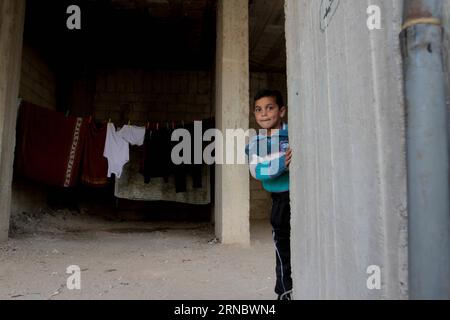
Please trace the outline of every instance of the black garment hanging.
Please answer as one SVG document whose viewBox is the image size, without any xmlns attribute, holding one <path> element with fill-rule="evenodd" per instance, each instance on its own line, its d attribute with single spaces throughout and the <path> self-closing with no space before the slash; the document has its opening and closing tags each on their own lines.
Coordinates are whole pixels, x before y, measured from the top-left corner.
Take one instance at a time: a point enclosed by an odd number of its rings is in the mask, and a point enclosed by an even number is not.
<svg viewBox="0 0 450 320">
<path fill-rule="evenodd" d="M 171 165 L 170 167 L 171 159 L 171 134 L 169 130 L 165 128 L 159 128 L 155 130 L 147 129 L 146 132 L 144 142 L 144 164 L 143 168 L 144 174 L 144 179 L 145 183 L 149 184 L 152 178 L 162 177 L 166 183 L 169 181 L 169 176 L 171 172 Z"/>
<path fill-rule="evenodd" d="M 188 164 L 182 163 L 177 165 L 175 164 L 171 161 L 172 171 L 173 172 L 175 177 L 175 181 L 176 193 L 180 193 L 187 192 L 186 177 L 187 179 Z M 179 142 L 172 142 L 172 150 Z M 179 127 L 176 129 L 184 129 L 184 127 Z"/>
<path fill-rule="evenodd" d="M 201 189 L 203 186 L 203 169 L 204 165 L 203 158 L 203 153 L 205 146 L 202 138 L 201 156 L 202 158 L 202 164 L 195 164 L 195 132 L 195 127 L 194 123 L 191 123 L 184 128 L 190 133 L 191 139 L 191 153 L 190 164 L 183 164 L 176 166 L 174 170 L 175 174 L 176 187 L 177 193 L 182 192 L 186 192 L 187 188 L 186 183 L 186 179 L 189 174 L 192 178 L 193 184 L 192 188 L 196 189 Z M 203 139 L 204 132 L 212 127 L 212 121 L 202 121 L 202 130 L 201 134 Z"/>
<path fill-rule="evenodd" d="M 151 178 L 162 177 L 168 183 L 168 177 L 173 174 L 175 178 L 175 185 L 177 193 L 187 192 L 187 176 L 191 175 L 193 183 L 192 187 L 195 189 L 201 189 L 203 186 L 203 151 L 206 146 L 202 139 L 202 164 L 194 164 L 194 156 L 195 138 L 194 131 L 195 127 L 193 122 L 185 126 L 179 126 L 173 129 L 165 128 L 158 128 L 155 130 L 147 129 L 144 143 L 143 166 L 142 170 L 145 183 L 149 183 Z M 191 154 L 190 163 L 184 163 L 177 165 L 174 164 L 171 158 L 172 149 L 180 142 L 171 141 L 172 134 L 175 129 L 186 129 L 189 133 L 191 137 Z M 204 133 L 208 130 L 214 127 L 216 121 L 212 118 L 202 122 L 202 138 Z"/>
</svg>

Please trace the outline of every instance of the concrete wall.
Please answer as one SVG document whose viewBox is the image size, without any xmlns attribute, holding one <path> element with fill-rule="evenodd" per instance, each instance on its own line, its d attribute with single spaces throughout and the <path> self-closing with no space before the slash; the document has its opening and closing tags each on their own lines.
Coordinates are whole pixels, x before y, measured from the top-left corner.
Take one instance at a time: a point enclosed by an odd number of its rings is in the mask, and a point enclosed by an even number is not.
<svg viewBox="0 0 450 320">
<path fill-rule="evenodd" d="M 254 115 L 253 110 L 254 110 L 253 99 L 257 92 L 262 89 L 269 88 L 277 89 L 281 91 L 287 104 L 287 83 L 286 74 L 278 73 L 270 73 L 252 72 L 250 76 L 250 113 L 249 117 L 250 121 L 250 128 L 258 130 L 259 128 Z M 265 220 L 270 218 L 270 213 L 272 202 L 270 194 L 263 189 L 261 182 L 258 181 L 250 177 L 250 216 L 251 220 Z"/>
<path fill-rule="evenodd" d="M 444 35 L 444 56 L 446 63 L 447 70 L 450 70 L 449 68 L 450 64 L 450 2 L 448 1 L 444 1 L 443 4 L 444 8 L 443 13 Z"/>
<path fill-rule="evenodd" d="M 443 1 L 444 8 L 443 12 L 444 34 L 444 59 L 447 75 L 446 79 L 447 81 L 447 103 L 449 119 L 450 124 L 450 1 Z M 450 127 L 449 129 L 449 139 L 450 137 Z"/>
<path fill-rule="evenodd" d="M 54 110 L 56 109 L 56 79 L 55 74 L 46 61 L 38 52 L 28 45 L 24 44 L 22 56 L 22 66 L 20 76 L 20 84 L 19 95 L 22 99 L 40 106 Z M 46 206 L 47 193 L 45 186 L 35 183 L 31 183 L 22 179 L 16 178 L 12 184 L 12 192 L 11 215 L 13 217 L 23 212 L 33 213 L 38 212 Z"/>
<path fill-rule="evenodd" d="M 247 1 L 235 0 L 219 0 L 217 11 L 217 32 L 216 55 L 215 86 L 215 108 L 217 128 L 223 132 L 227 129 L 240 129 L 247 130 L 249 126 L 249 85 L 250 80 L 249 59 L 249 10 Z M 250 244 L 250 208 L 249 204 L 250 196 L 249 171 L 247 165 L 217 165 L 215 172 L 215 228 L 217 236 L 223 244 L 238 244 L 246 246 Z"/>
<path fill-rule="evenodd" d="M 286 9 L 287 20 L 288 76 L 291 145 L 295 153 L 291 171 L 292 230 L 292 258 L 295 299 L 398 299 L 407 298 L 407 219 L 405 145 L 405 122 L 401 57 L 398 38 L 402 21 L 402 1 L 371 0 L 367 1 L 341 0 L 328 28 L 322 33 L 320 26 L 320 9 L 322 1 L 287 0 Z M 367 16 L 366 11 L 369 4 L 378 5 L 382 11 L 382 30 L 369 31 L 366 24 Z M 373 265 L 381 267 L 381 290 L 369 290 L 367 268 Z"/>
<path fill-rule="evenodd" d="M 25 0 L 2 0 L 0 3 L 0 242 L 5 241 L 8 236 L 9 222 L 11 206 L 11 189 L 15 140 L 15 131 L 20 78 L 23 30 L 24 26 L 25 4 Z"/>
<path fill-rule="evenodd" d="M 94 102 L 95 118 L 100 119 L 111 119 L 119 124 L 130 121 L 138 125 L 145 125 L 147 121 L 191 121 L 205 119 L 214 116 L 214 108 L 212 102 L 212 95 L 213 91 L 211 73 L 203 71 L 158 71 L 126 70 L 113 70 L 101 72 L 97 76 Z"/>
<path fill-rule="evenodd" d="M 19 93 L 20 97 L 27 101 L 43 107 L 55 110 L 56 108 L 56 80 L 54 71 L 49 67 L 47 63 L 38 52 L 28 45 L 24 44 L 22 59 L 21 77 L 20 86 L 20 91 Z"/>
</svg>

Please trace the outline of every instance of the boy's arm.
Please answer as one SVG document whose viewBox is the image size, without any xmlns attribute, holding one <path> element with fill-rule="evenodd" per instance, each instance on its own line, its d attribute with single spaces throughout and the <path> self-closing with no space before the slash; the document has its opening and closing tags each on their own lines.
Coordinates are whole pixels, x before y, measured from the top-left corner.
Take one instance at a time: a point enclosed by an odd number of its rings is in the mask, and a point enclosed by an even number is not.
<svg viewBox="0 0 450 320">
<path fill-rule="evenodd" d="M 254 178 L 260 181 L 267 181 L 279 177 L 287 171 L 286 162 L 286 156 L 281 154 L 278 154 L 263 158 L 255 155 L 251 156 L 250 161 L 250 172 Z"/>
</svg>

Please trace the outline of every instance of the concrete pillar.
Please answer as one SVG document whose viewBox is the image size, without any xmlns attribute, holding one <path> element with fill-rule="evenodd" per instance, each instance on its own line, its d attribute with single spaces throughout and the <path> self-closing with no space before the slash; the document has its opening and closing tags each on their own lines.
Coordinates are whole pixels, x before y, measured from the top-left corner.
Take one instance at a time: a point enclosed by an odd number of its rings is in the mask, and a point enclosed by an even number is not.
<svg viewBox="0 0 450 320">
<path fill-rule="evenodd" d="M 217 23 L 216 82 L 216 126 L 225 134 L 225 129 L 242 129 L 247 130 L 249 126 L 249 39 L 248 32 L 249 24 L 248 1 L 236 0 L 218 0 Z M 249 222 L 249 176 L 248 167 L 244 165 L 216 165 L 215 214 L 216 234 L 223 244 L 234 244 L 249 245 L 250 241 Z"/>
<path fill-rule="evenodd" d="M 0 3 L 0 242 L 7 240 L 8 236 L 11 202 L 11 186 L 12 180 L 16 127 L 17 109 L 17 105 L 19 90 L 22 50 L 24 21 L 25 15 L 25 0 L 2 0 Z"/>
<path fill-rule="evenodd" d="M 341 0 L 333 1 L 286 0 L 286 24 L 290 143 L 294 152 L 291 167 L 291 182 L 292 234 L 291 241 L 294 294 L 295 299 L 404 299 L 408 297 L 408 267 L 405 116 L 403 89 L 402 62 L 399 40 L 403 13 L 401 1 L 373 0 L 369 3 L 380 7 L 382 15 L 382 25 L 380 30 L 370 30 L 367 25 L 368 1 Z"/>
</svg>

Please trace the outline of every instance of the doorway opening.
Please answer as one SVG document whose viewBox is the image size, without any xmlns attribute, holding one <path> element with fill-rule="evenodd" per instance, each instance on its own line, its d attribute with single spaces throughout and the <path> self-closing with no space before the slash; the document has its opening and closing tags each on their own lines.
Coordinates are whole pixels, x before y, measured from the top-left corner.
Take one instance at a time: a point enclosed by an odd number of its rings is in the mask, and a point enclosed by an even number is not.
<svg viewBox="0 0 450 320">
<path fill-rule="evenodd" d="M 56 4 L 52 1 L 28 0 L 25 23 L 23 58 L 20 91 L 20 97 L 24 103 L 71 117 L 80 117 L 101 127 L 110 121 L 117 129 L 128 124 L 141 127 L 162 127 L 189 126 L 192 122 L 214 119 L 213 88 L 213 76 L 215 49 L 215 1 L 79 1 L 81 30 L 70 30 L 67 26 L 67 9 L 73 2 L 61 1 Z M 193 198 L 179 194 L 164 196 L 151 195 L 148 201 L 134 201 L 137 189 L 145 187 L 143 180 L 131 190 L 124 188 L 118 191 L 118 184 L 113 178 L 99 188 L 79 182 L 66 189 L 62 185 L 48 184 L 45 177 L 33 175 L 31 166 L 27 172 L 32 178 L 15 173 L 13 187 L 12 229 L 20 228 L 21 215 L 48 210 L 54 212 L 64 210 L 73 213 L 86 213 L 108 219 L 122 221 L 131 220 L 211 223 L 212 219 L 213 191 L 213 168 L 207 168 L 208 176 L 203 178 L 203 191 Z M 137 147 L 130 147 L 130 162 L 125 166 L 132 166 L 142 160 L 142 149 Z M 138 174 L 133 172 L 126 178 L 139 180 Z M 81 159 L 79 164 L 80 176 L 86 163 Z M 146 200 L 144 192 L 137 195 L 140 200 Z M 187 184 L 192 183 L 188 174 Z M 147 187 L 146 192 L 151 193 L 152 189 Z"/>
</svg>

